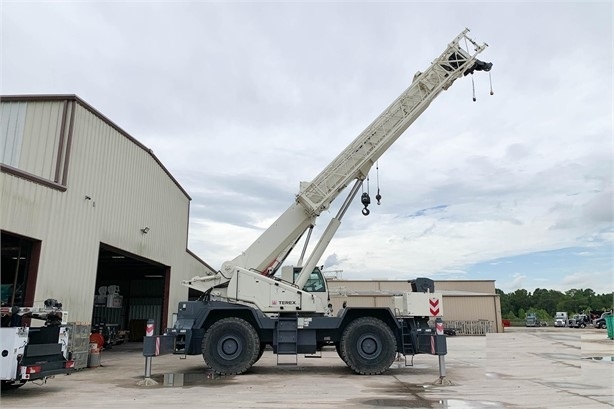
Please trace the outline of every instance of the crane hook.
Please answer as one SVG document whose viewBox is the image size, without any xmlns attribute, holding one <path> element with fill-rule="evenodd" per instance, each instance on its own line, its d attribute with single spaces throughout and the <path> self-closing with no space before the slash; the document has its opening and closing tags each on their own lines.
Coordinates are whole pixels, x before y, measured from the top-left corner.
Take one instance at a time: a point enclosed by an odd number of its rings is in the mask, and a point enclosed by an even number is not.
<svg viewBox="0 0 614 409">
<path fill-rule="evenodd" d="M 381 196 L 379 188 L 378 187 L 378 191 L 376 196 L 377 204 L 378 205 L 382 204 L 381 203 L 380 201 L 381 201 L 382 196 Z"/>
<path fill-rule="evenodd" d="M 362 209 L 362 213 L 364 216 L 368 216 L 370 213 L 368 207 L 371 202 L 369 194 L 367 192 L 363 192 L 361 198 L 361 203 L 364 205 L 364 209 Z"/>
</svg>

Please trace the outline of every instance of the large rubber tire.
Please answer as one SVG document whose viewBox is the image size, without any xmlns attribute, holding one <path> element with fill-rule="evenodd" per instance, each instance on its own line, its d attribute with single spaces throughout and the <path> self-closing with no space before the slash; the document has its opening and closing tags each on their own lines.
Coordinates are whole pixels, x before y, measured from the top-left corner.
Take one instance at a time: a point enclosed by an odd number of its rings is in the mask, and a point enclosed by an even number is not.
<svg viewBox="0 0 614 409">
<path fill-rule="evenodd" d="M 259 361 L 265 351 L 266 347 L 266 344 L 261 344 L 260 347 L 258 354 L 254 363 L 254 364 Z"/>
<path fill-rule="evenodd" d="M 353 371 L 359 374 L 367 375 L 380 374 L 386 371 L 394 361 L 396 354 L 397 345 L 395 337 L 391 329 L 381 320 L 371 317 L 364 317 L 355 320 L 347 326 L 343 333 L 340 345 L 342 358 Z"/>
<path fill-rule="evenodd" d="M 204 336 L 202 345 L 203 357 L 208 366 L 216 373 L 222 375 L 231 375 L 243 373 L 249 369 L 256 360 L 260 351 L 260 342 L 258 334 L 251 324 L 241 318 L 233 317 L 228 317 L 220 320 L 213 324 L 206 332 Z"/>
<path fill-rule="evenodd" d="M 347 366 L 347 362 L 345 362 L 345 360 L 342 354 L 340 345 L 339 343 L 335 343 L 335 349 L 340 358 L 341 358 Z"/>
</svg>

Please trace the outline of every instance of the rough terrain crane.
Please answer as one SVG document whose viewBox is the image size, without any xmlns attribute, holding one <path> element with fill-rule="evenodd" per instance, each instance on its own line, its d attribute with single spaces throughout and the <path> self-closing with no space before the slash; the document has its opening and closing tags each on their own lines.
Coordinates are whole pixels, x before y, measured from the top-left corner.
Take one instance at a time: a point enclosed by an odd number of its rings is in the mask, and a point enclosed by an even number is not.
<svg viewBox="0 0 614 409">
<path fill-rule="evenodd" d="M 442 356 L 448 352 L 442 329 L 430 327 L 429 320 L 442 317 L 441 294 L 435 293 L 432 280 L 421 278 L 411 281 L 413 291 L 394 297 L 391 308 L 369 308 L 345 307 L 332 317 L 328 310 L 329 296 L 326 281 L 317 265 L 325 250 L 339 227 L 343 217 L 377 160 L 420 115 L 441 92 L 448 89 L 456 79 L 480 71 L 490 71 L 492 65 L 476 58 L 488 45 L 477 43 L 467 36 L 468 28 L 458 35 L 424 72 L 417 72 L 410 86 L 321 172 L 310 183 L 302 182 L 293 204 L 238 257 L 224 263 L 219 271 L 193 278 L 183 284 L 204 293 L 199 300 L 180 302 L 174 326 L 165 330 L 165 335 L 173 340 L 173 353 L 193 355 L 202 353 L 206 364 L 218 374 L 239 374 L 245 372 L 259 359 L 267 345 L 278 355 L 316 354 L 324 345 L 334 345 L 339 355 L 352 370 L 360 374 L 380 374 L 390 367 L 398 353 L 412 355 L 425 353 Z M 352 183 L 349 193 L 308 257 L 304 259 L 310 237 L 318 216 L 325 211 L 343 190 Z M 283 265 L 287 257 L 306 233 L 305 243 L 297 266 Z M 370 198 L 362 194 L 363 214 L 367 215 Z"/>
</svg>

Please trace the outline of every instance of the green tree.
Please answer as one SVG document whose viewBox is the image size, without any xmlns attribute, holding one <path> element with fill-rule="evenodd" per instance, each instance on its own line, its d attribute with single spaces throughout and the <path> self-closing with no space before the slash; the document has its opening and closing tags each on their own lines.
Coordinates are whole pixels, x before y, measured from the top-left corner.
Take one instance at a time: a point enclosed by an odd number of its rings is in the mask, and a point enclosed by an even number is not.
<svg viewBox="0 0 614 409">
<path fill-rule="evenodd" d="M 510 294 L 509 297 L 511 311 L 515 313 L 519 318 L 524 318 L 524 312 L 531 307 L 530 294 L 524 289 L 518 289 Z M 523 310 L 523 314 L 520 313 L 521 308 Z"/>
<path fill-rule="evenodd" d="M 511 319 L 525 319 L 525 311 L 537 312 L 540 319 L 552 319 L 557 311 L 565 311 L 570 314 L 593 311 L 608 311 L 614 309 L 614 293 L 597 294 L 595 291 L 589 288 L 585 289 L 571 289 L 564 292 L 539 288 L 537 288 L 532 294 L 523 289 L 518 289 L 511 293 L 507 294 L 499 289 L 495 289 L 500 298 L 502 318 Z"/>
</svg>

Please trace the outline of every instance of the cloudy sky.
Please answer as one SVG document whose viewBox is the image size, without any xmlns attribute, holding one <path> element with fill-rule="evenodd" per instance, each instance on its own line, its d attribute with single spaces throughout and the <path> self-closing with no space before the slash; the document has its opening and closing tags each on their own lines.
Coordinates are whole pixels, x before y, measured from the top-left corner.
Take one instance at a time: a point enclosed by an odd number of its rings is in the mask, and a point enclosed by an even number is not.
<svg viewBox="0 0 614 409">
<path fill-rule="evenodd" d="M 494 96 L 489 96 L 489 74 L 474 75 L 477 102 L 472 102 L 472 78 L 462 78 L 439 97 L 379 161 L 379 174 L 370 174 L 371 215 L 364 218 L 357 198 L 321 261 L 327 270 L 340 270 L 345 279 L 402 279 L 425 276 L 437 279 L 493 279 L 505 293 L 515 290 L 591 288 L 598 293 L 613 291 L 613 138 L 612 134 L 613 2 L 482 2 L 244 1 L 240 2 L 170 1 L 1 1 L 1 94 L 76 94 L 150 148 L 192 197 L 189 248 L 215 268 L 238 255 L 293 202 L 301 181 L 310 181 L 409 85 L 415 72 L 426 68 L 466 26 L 475 40 L 490 44 L 480 59 L 493 62 L 492 81 Z M 316 240 L 342 200 L 317 220 Z M 378 178 L 383 204 L 374 204 Z"/>
</svg>

